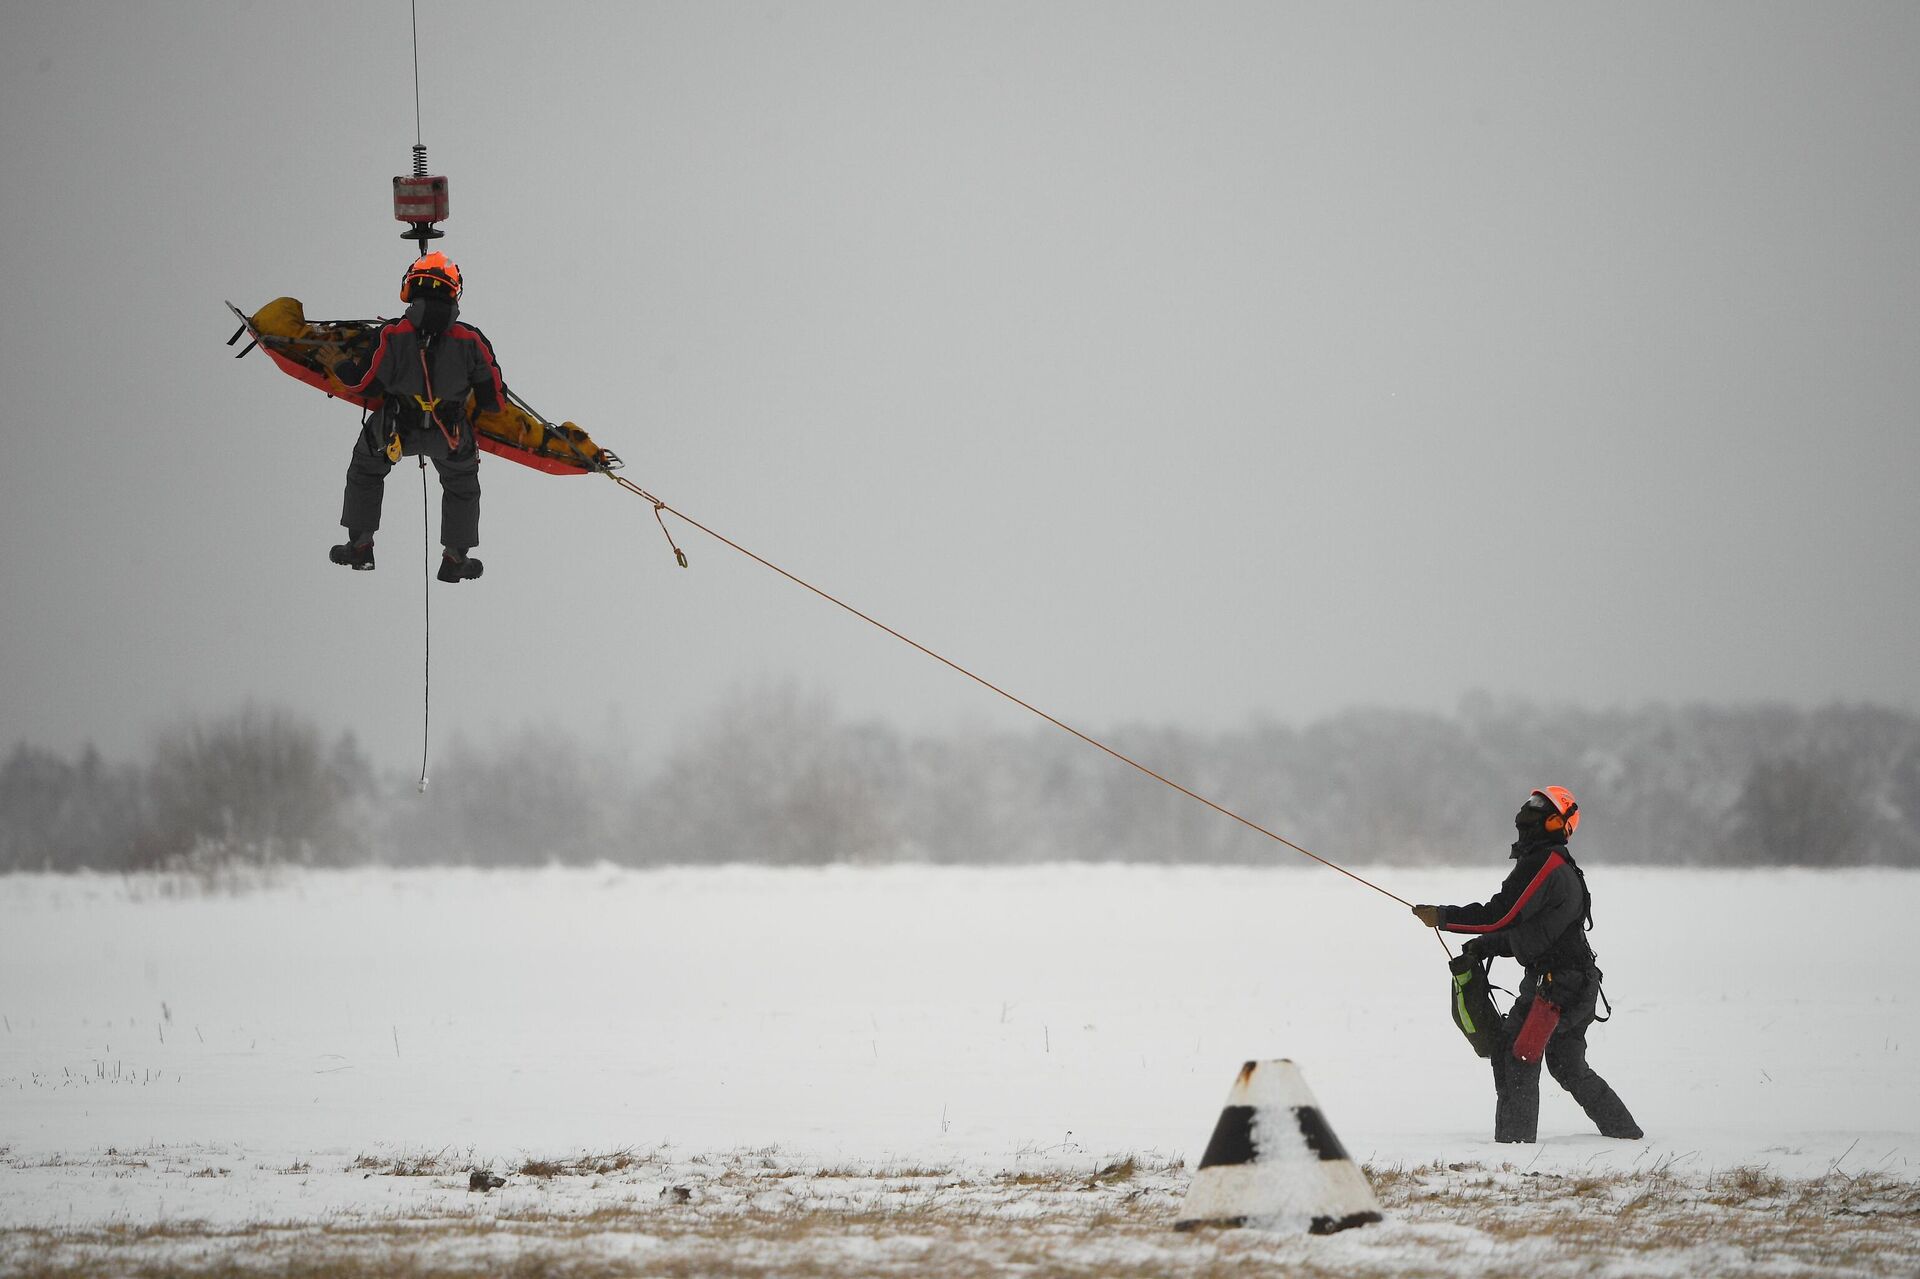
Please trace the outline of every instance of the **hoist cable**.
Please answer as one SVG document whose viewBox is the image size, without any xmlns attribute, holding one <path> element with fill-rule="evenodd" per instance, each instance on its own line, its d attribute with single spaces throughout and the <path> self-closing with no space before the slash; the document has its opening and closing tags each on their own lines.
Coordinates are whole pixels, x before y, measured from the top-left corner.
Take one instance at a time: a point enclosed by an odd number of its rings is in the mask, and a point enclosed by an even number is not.
<svg viewBox="0 0 1920 1279">
<path fill-rule="evenodd" d="M 410 9 L 412 24 L 413 68 L 416 111 L 416 147 L 423 145 L 421 122 L 421 107 L 418 42 L 417 0 L 410 0 Z"/>
<path fill-rule="evenodd" d="M 418 460 L 422 488 L 423 654 L 422 746 L 418 793 L 424 794 L 428 788 L 431 712 L 431 579 L 430 499 L 426 471 L 426 457 L 422 454 Z M 414 168 L 416 177 L 425 174 L 420 83 L 417 0 L 410 0 L 414 90 L 416 114 L 416 143 L 414 147 Z M 426 373 L 426 355 L 422 349 L 422 370 Z M 426 389 L 431 397 L 430 378 Z M 426 242 L 422 239 L 419 247 L 423 250 Z"/>
</svg>

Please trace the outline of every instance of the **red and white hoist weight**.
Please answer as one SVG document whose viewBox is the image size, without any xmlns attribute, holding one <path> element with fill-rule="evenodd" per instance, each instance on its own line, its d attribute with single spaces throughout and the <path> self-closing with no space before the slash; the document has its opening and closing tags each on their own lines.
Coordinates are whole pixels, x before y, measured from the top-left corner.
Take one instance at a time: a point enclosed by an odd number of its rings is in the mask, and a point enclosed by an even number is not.
<svg viewBox="0 0 1920 1279">
<path fill-rule="evenodd" d="M 402 238 L 417 241 L 419 254 L 424 254 L 427 241 L 442 237 L 445 233 L 435 225 L 449 217 L 448 181 L 446 177 L 428 174 L 425 146 L 417 142 L 413 147 L 413 173 L 409 176 L 393 177 L 394 214 L 397 221 L 409 224 L 409 229 L 401 233 Z"/>
</svg>

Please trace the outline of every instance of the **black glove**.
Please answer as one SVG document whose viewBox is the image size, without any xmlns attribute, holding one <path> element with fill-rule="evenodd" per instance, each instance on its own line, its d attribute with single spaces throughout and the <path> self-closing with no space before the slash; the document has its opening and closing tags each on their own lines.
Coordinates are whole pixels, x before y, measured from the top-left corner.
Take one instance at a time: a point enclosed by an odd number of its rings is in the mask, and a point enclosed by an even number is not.
<svg viewBox="0 0 1920 1279">
<path fill-rule="evenodd" d="M 1462 953 L 1473 957 L 1478 960 L 1488 960 L 1509 954 L 1509 949 L 1506 939 L 1498 934 L 1473 936 L 1463 944 Z"/>
</svg>

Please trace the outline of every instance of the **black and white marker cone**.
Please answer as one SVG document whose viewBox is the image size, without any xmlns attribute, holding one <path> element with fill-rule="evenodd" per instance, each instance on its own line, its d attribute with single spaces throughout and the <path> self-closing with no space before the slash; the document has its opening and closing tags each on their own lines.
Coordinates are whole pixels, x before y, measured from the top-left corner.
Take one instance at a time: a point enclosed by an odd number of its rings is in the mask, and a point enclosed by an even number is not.
<svg viewBox="0 0 1920 1279">
<path fill-rule="evenodd" d="M 1191 1185 L 1174 1228 L 1183 1231 L 1204 1227 L 1241 1227 L 1326 1234 L 1382 1220 L 1381 1210 L 1368 1182 L 1327 1123 L 1299 1071 L 1290 1060 L 1246 1063 L 1239 1073 Z"/>
</svg>

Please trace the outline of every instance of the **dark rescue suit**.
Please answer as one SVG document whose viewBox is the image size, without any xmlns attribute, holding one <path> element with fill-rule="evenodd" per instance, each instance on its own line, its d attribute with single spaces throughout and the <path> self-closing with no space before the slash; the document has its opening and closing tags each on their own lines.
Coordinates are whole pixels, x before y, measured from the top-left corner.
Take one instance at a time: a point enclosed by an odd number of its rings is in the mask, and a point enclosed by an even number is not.
<svg viewBox="0 0 1920 1279">
<path fill-rule="evenodd" d="M 1437 928 L 1475 936 L 1467 947 L 1484 956 L 1509 955 L 1526 967 L 1516 1002 L 1504 1017 L 1504 1041 L 1512 1044 L 1536 995 L 1543 995 L 1562 1009 L 1560 1019 L 1545 1047 L 1545 1065 L 1555 1080 L 1571 1094 L 1604 1136 L 1636 1139 L 1643 1134 L 1619 1096 L 1586 1062 L 1586 1033 L 1595 1016 L 1602 980 L 1584 930 L 1590 915 L 1590 898 L 1584 876 L 1567 849 L 1565 835 L 1540 833 L 1513 845 L 1514 867 L 1495 896 L 1485 903 L 1437 908 Z M 1537 1138 L 1540 1061 L 1522 1062 L 1504 1047 L 1491 1057 L 1496 1093 L 1495 1141 L 1532 1143 Z"/>
<path fill-rule="evenodd" d="M 498 411 L 505 400 L 505 387 L 490 344 L 477 328 L 457 322 L 458 302 L 425 296 L 410 303 L 404 318 L 384 324 L 365 368 L 345 366 L 336 371 L 352 392 L 384 392 L 383 408 L 369 416 L 354 447 L 347 472 L 341 522 L 353 537 L 368 537 L 379 528 L 384 482 L 393 464 L 387 448 L 397 433 L 401 456 L 419 455 L 433 461 L 443 489 L 440 541 L 459 554 L 479 544 L 479 454 L 466 404 L 470 393 L 480 411 Z"/>
</svg>

